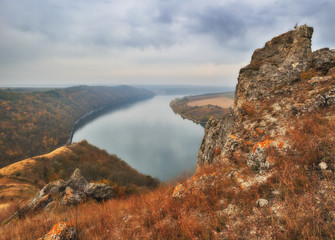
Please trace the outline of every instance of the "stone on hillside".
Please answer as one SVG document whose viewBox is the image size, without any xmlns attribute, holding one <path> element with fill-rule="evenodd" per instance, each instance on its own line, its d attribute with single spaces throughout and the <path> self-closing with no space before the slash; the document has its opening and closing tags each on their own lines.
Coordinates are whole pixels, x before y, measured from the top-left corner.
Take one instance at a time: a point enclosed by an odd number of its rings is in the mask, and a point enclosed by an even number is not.
<svg viewBox="0 0 335 240">
<path fill-rule="evenodd" d="M 321 170 L 325 170 L 329 167 L 328 166 L 325 162 L 321 162 L 320 164 L 319 162 L 319 166 Z"/>
<path fill-rule="evenodd" d="M 32 211 L 40 209 L 46 207 L 51 201 L 52 203 L 52 198 L 50 194 L 47 194 L 42 197 L 39 197 L 35 198 L 22 208 L 21 212 L 24 214 L 28 212 L 32 212 Z"/>
<path fill-rule="evenodd" d="M 104 200 L 111 199 L 113 196 L 113 191 L 111 187 L 105 184 L 90 183 L 85 190 L 85 193 L 89 195 L 92 198 L 98 200 Z"/>
<path fill-rule="evenodd" d="M 77 168 L 73 173 L 68 181 L 66 182 L 66 186 L 68 186 L 72 188 L 74 190 L 79 190 L 84 191 L 86 188 L 88 184 L 88 183 L 84 177 L 81 174 L 80 170 Z"/>
<path fill-rule="evenodd" d="M 73 226 L 70 223 L 66 222 L 61 222 L 57 224 L 53 226 L 53 227 L 44 237 L 37 239 L 40 240 L 75 240 L 77 239 L 77 235 L 75 230 Z"/>
<path fill-rule="evenodd" d="M 262 208 L 265 207 L 267 207 L 269 203 L 270 202 L 266 199 L 259 199 L 256 201 L 256 205 Z"/>
<path fill-rule="evenodd" d="M 83 202 L 86 201 L 87 197 L 87 195 L 83 192 L 78 190 L 74 190 L 70 187 L 67 187 L 64 192 L 64 194 L 61 200 L 60 201 L 61 204 L 68 205 L 75 205 Z"/>
<path fill-rule="evenodd" d="M 46 195 L 46 194 L 50 194 L 52 196 L 59 193 L 60 191 L 64 191 L 66 184 L 62 179 L 61 179 L 49 183 L 42 188 L 35 196 L 35 198 L 42 197 Z"/>
</svg>

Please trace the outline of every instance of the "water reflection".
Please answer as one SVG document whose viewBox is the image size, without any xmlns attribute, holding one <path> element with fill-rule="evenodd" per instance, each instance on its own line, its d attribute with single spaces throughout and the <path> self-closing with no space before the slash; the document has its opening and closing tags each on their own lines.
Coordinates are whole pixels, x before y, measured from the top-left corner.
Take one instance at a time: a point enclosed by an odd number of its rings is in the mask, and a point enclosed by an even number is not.
<svg viewBox="0 0 335 240">
<path fill-rule="evenodd" d="M 169 102 L 177 96 L 156 96 L 154 98 L 108 112 L 92 120 L 88 123 L 75 131 L 73 138 L 74 142 L 85 139 L 89 142 L 101 148 L 106 149 L 109 153 L 116 154 L 134 168 L 141 172 L 158 178 L 164 180 L 174 177 L 187 169 L 194 169 L 196 164 L 196 157 L 203 135 L 203 128 L 199 125 L 195 124 L 188 120 L 183 120 L 180 116 L 173 113 L 169 106 Z"/>
</svg>

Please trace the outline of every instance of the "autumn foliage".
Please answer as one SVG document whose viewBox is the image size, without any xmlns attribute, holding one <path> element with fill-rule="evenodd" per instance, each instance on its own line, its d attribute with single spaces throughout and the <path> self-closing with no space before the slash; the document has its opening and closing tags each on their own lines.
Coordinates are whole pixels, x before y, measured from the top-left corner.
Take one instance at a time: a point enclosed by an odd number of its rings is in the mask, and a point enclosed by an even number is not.
<svg viewBox="0 0 335 240">
<path fill-rule="evenodd" d="M 96 87 L 81 86 L 69 88 L 45 91 L 31 92 L 17 92 L 9 90 L 0 90 L 0 114 L 1 118 L 0 125 L 0 168 L 22 159 L 49 152 L 59 146 L 63 145 L 69 140 L 71 131 L 74 123 L 77 119 L 89 112 L 104 106 L 114 106 L 118 104 L 145 98 L 152 96 L 151 92 L 124 86 L 118 87 Z"/>
</svg>

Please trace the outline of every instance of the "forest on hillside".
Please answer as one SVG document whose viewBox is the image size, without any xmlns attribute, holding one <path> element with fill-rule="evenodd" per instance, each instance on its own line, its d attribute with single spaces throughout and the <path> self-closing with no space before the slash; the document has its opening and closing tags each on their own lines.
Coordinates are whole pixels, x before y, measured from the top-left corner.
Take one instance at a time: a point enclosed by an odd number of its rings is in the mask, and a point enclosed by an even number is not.
<svg viewBox="0 0 335 240">
<path fill-rule="evenodd" d="M 115 105 L 152 97 L 153 93 L 147 90 L 125 86 L 111 87 L 104 87 L 79 86 L 62 89 L 58 89 L 43 91 L 23 91 L 17 92 L 9 90 L 0 90 L 0 168 L 25 158 L 49 152 L 57 147 L 65 144 L 69 139 L 74 122 L 88 112 L 104 107 L 111 107 Z"/>
</svg>

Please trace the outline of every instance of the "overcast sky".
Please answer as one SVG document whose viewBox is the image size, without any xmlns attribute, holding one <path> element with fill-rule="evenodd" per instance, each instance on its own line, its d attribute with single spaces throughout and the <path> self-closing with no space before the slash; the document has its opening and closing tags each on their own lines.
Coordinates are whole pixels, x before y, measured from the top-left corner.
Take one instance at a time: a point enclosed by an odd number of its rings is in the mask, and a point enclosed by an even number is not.
<svg viewBox="0 0 335 240">
<path fill-rule="evenodd" d="M 335 0 L 184 0 L 0 0 L 0 86 L 38 84 L 86 84 L 90 85 L 105 84 L 181 84 L 235 86 L 239 69 L 248 63 L 254 50 L 263 46 L 266 41 L 277 35 L 292 29 L 296 23 L 314 26 L 313 50 L 324 47 L 335 48 Z"/>
</svg>

